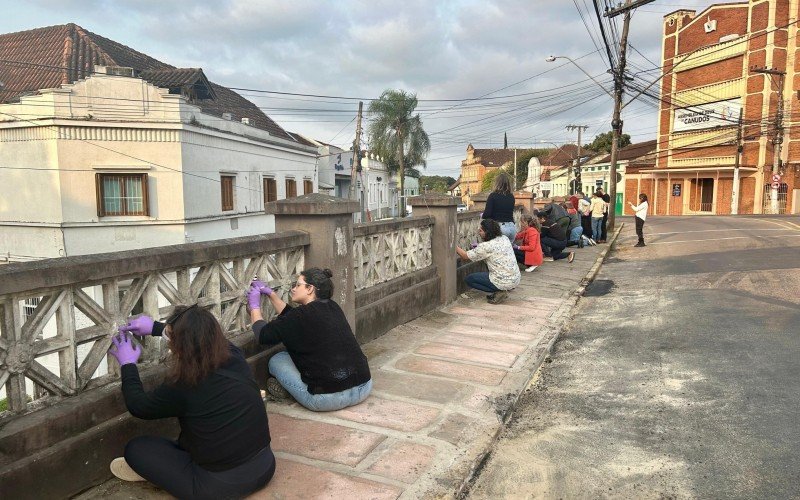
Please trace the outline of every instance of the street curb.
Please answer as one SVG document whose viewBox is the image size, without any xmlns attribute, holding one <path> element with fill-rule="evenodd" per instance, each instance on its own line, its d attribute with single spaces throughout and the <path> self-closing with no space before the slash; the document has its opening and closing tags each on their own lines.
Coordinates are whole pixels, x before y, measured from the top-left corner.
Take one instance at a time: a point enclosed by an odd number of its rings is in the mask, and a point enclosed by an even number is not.
<svg viewBox="0 0 800 500">
<path fill-rule="evenodd" d="M 612 235 L 607 247 L 599 254 L 595 262 L 572 295 L 562 303 L 556 311 L 552 313 L 544 327 L 545 333 L 536 348 L 536 353 L 527 382 L 515 395 L 501 417 L 501 424 L 496 431 L 482 452 L 474 461 L 467 476 L 456 491 L 454 497 L 458 499 L 464 499 L 469 493 L 478 475 L 490 457 L 492 450 L 506 427 L 523 394 L 535 379 L 540 368 L 550 354 L 555 343 L 564 329 L 576 305 L 585 292 L 586 288 L 596 277 L 607 256 L 613 248 L 624 226 L 622 222 Z"/>
</svg>

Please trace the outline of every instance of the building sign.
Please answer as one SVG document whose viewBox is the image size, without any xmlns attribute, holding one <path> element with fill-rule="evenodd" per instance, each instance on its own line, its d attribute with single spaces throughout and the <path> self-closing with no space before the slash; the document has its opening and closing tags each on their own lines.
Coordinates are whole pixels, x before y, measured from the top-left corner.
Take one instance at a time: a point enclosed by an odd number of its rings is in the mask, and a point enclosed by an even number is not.
<svg viewBox="0 0 800 500">
<path fill-rule="evenodd" d="M 602 188 L 604 184 L 604 181 L 601 179 L 596 179 L 595 182 L 597 188 Z"/>
<path fill-rule="evenodd" d="M 676 197 L 681 195 L 681 189 L 682 185 L 678 183 L 672 185 L 672 195 Z"/>
<path fill-rule="evenodd" d="M 674 113 L 673 132 L 680 132 L 735 125 L 738 120 L 739 113 L 741 109 L 741 98 L 727 100 L 698 105 L 690 107 L 675 109 Z"/>
<path fill-rule="evenodd" d="M 551 191 L 552 189 L 552 181 L 543 181 L 541 182 L 540 183 L 540 190 L 543 191 Z"/>
</svg>

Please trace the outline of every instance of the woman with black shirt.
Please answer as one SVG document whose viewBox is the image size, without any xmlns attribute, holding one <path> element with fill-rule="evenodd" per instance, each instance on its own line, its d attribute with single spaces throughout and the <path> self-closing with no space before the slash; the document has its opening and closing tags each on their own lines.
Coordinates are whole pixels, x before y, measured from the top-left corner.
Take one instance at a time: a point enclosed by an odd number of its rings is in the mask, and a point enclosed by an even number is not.
<svg viewBox="0 0 800 500">
<path fill-rule="evenodd" d="M 271 394 L 275 395 L 275 381 L 303 406 L 313 411 L 331 411 L 354 405 L 366 399 L 372 389 L 372 381 L 366 357 L 361 350 L 343 311 L 338 304 L 331 299 L 333 291 L 332 272 L 327 269 L 312 268 L 302 272 L 291 289 L 291 300 L 299 305 L 293 308 L 288 306 L 270 287 L 259 281 L 252 282 L 248 297 L 256 340 L 261 344 L 267 345 L 284 344 L 286 351 L 275 354 L 269 361 L 269 372 L 278 380 L 268 380 L 267 386 Z M 278 316 L 269 322 L 264 321 L 260 308 L 260 294 L 267 295 Z"/>
<path fill-rule="evenodd" d="M 509 238 L 512 244 L 517 233 L 516 226 L 514 222 L 513 215 L 515 204 L 515 199 L 511 189 L 511 178 L 506 172 L 500 172 L 495 179 L 493 192 L 489 194 L 483 214 L 481 218 L 494 220 L 499 223 L 502 234 Z"/>
<path fill-rule="evenodd" d="M 110 465 L 115 476 L 128 481 L 146 480 L 179 498 L 241 498 L 265 486 L 273 476 L 275 469 L 275 458 L 271 450 L 267 414 L 261 395 L 241 350 L 226 340 L 219 324 L 211 313 L 195 305 L 190 307 L 177 307 L 166 323 L 155 322 L 148 316 L 137 317 L 121 327 L 109 352 L 120 363 L 123 394 L 127 408 L 133 416 L 144 419 L 178 418 L 181 431 L 177 441 L 155 436 L 142 436 L 132 439 L 125 447 L 124 458 L 117 458 Z M 141 353 L 141 347 L 134 344 L 128 333 L 166 337 L 171 352 L 166 381 L 152 392 L 143 390 L 136 363 Z"/>
</svg>

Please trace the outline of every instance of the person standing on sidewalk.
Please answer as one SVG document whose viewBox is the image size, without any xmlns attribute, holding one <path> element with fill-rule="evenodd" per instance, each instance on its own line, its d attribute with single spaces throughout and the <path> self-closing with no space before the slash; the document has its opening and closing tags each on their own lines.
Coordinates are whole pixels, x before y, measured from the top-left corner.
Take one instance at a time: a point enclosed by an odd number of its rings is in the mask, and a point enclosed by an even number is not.
<svg viewBox="0 0 800 500">
<path fill-rule="evenodd" d="M 506 173 L 501 171 L 495 178 L 493 192 L 489 194 L 483 214 L 483 219 L 490 219 L 495 221 L 499 224 L 502 234 L 506 236 L 512 244 L 517 232 L 513 217 L 515 204 L 515 199 L 511 189 L 511 177 Z"/>
<path fill-rule="evenodd" d="M 638 241 L 635 247 L 642 247 L 646 246 L 644 241 L 643 232 L 643 227 L 645 223 L 647 212 L 649 207 L 647 195 L 642 192 L 639 196 L 639 204 L 635 205 L 632 203 L 628 203 L 635 212 L 635 219 L 636 233 L 638 237 Z"/>
<path fill-rule="evenodd" d="M 473 249 L 466 251 L 457 246 L 455 248 L 457 254 L 464 262 L 485 260 L 489 271 L 469 274 L 465 279 L 465 283 L 472 288 L 488 293 L 487 302 L 494 304 L 498 304 L 506 299 L 509 291 L 519 285 L 521 277 L 511 242 L 501 232 L 498 224 L 495 220 L 482 219 L 478 230 L 481 242 Z"/>
<path fill-rule="evenodd" d="M 257 280 L 253 281 L 247 295 L 255 340 L 262 345 L 284 344 L 286 351 L 276 353 L 268 360 L 269 373 L 274 377 L 267 380 L 267 390 L 276 398 L 286 398 L 289 394 L 304 407 L 313 411 L 333 411 L 357 404 L 365 400 L 371 391 L 372 381 L 367 359 L 360 347 L 340 306 L 331 299 L 333 292 L 332 272 L 328 269 L 311 268 L 301 272 L 291 289 L 291 299 L 298 307 L 290 307 L 266 284 Z M 278 315 L 270 322 L 264 321 L 260 307 L 260 295 L 266 295 Z"/>
<path fill-rule="evenodd" d="M 583 231 L 583 237 L 588 244 L 592 246 L 596 245 L 596 242 L 593 238 L 592 224 L 591 219 L 591 200 L 581 193 L 583 197 L 579 201 L 579 206 L 578 210 L 580 214 Z"/>
<path fill-rule="evenodd" d="M 602 233 L 600 237 L 602 243 L 606 243 L 607 239 L 607 223 L 609 210 L 614 209 L 611 205 L 611 199 L 609 193 L 604 193 L 602 189 L 599 189 L 602 199 L 606 204 L 606 210 L 604 213 L 602 220 Z"/>
<path fill-rule="evenodd" d="M 605 243 L 605 240 L 598 237 L 602 235 L 603 227 L 603 221 L 606 214 L 606 204 L 602 197 L 602 191 L 598 189 L 594 194 L 591 202 L 590 209 L 592 224 L 592 233 L 596 242 L 599 243 Z"/>
</svg>

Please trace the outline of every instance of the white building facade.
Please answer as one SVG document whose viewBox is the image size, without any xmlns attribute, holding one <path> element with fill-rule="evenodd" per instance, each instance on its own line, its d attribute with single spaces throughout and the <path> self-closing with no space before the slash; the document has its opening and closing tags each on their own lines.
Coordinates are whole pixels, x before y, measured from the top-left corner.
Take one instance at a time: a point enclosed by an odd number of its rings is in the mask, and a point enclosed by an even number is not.
<svg viewBox="0 0 800 500">
<path fill-rule="evenodd" d="M 274 232 L 274 217 L 263 213 L 265 201 L 313 192 L 316 187 L 316 149 L 249 125 L 247 117 L 238 120 L 206 114 L 187 97 L 156 86 L 136 76 L 103 75 L 105 68 L 98 67 L 95 74 L 74 83 L 20 97 L 19 101 L 0 105 L 0 181 L 0 258 L 16 261 L 116 251 Z"/>
</svg>

